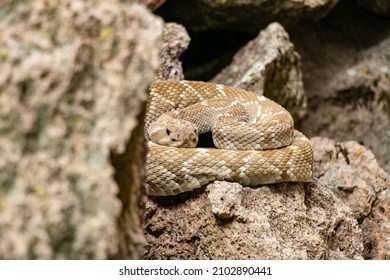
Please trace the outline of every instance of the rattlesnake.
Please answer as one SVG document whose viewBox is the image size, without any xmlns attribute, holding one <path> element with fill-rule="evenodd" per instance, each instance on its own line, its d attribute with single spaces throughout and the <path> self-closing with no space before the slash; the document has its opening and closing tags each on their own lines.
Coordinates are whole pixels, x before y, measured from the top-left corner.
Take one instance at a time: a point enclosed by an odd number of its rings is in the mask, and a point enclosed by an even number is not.
<svg viewBox="0 0 390 280">
<path fill-rule="evenodd" d="M 175 195 L 182 192 L 191 191 L 215 180 L 237 182 L 245 186 L 253 186 L 283 182 L 311 182 L 313 174 L 313 155 L 310 141 L 301 133 L 294 130 L 292 117 L 284 108 L 269 99 L 244 90 L 212 83 L 193 81 L 160 81 L 152 84 L 146 110 L 145 135 L 147 139 L 154 138 L 162 144 L 174 146 L 161 146 L 150 141 L 146 164 L 146 188 L 149 195 L 160 196 Z M 214 144 L 223 149 L 209 148 L 184 148 L 179 146 L 192 147 L 197 143 L 197 132 L 201 133 L 213 129 Z M 176 121 L 177 118 L 197 123 L 197 127 L 185 121 Z M 185 123 L 177 126 L 176 122 Z M 158 119 L 164 113 L 168 114 Z M 222 115 L 218 120 L 216 115 Z"/>
</svg>

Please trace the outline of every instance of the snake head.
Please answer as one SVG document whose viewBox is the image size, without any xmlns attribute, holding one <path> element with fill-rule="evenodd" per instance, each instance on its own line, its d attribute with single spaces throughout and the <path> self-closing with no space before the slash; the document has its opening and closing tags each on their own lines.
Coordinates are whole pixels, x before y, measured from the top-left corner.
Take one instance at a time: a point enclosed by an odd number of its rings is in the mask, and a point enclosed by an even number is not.
<svg viewBox="0 0 390 280">
<path fill-rule="evenodd" d="M 191 148 L 197 147 L 198 139 L 198 129 L 196 125 L 192 123 L 185 120 L 179 119 L 175 119 L 169 116 L 163 115 L 155 122 L 150 124 L 147 130 L 150 141 L 160 145 L 172 147 Z"/>
</svg>

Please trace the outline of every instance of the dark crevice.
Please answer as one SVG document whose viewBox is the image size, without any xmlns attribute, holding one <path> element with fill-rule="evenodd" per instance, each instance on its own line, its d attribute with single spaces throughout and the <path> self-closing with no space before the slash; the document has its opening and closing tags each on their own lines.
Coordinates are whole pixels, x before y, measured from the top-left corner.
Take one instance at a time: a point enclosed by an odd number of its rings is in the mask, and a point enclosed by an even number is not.
<svg viewBox="0 0 390 280">
<path fill-rule="evenodd" d="M 146 227 L 145 231 L 149 234 L 155 237 L 155 238 L 159 238 L 165 231 L 165 229 L 163 228 L 156 230 L 152 230 L 152 229 L 150 225 Z"/>
<path fill-rule="evenodd" d="M 338 143 L 335 145 L 336 149 L 340 152 L 337 153 L 337 159 L 338 157 L 338 156 L 341 152 L 341 154 L 344 158 L 346 162 L 349 166 L 350 162 L 350 160 L 348 156 L 348 152 L 346 148 L 344 148 L 342 144 Z"/>
<path fill-rule="evenodd" d="M 215 148 L 215 146 L 213 142 L 212 136 L 212 132 L 211 131 L 209 132 L 203 133 L 199 135 L 199 141 L 197 147 L 208 148 Z"/>
<path fill-rule="evenodd" d="M 225 67 L 230 64 L 235 53 L 251 39 L 255 37 L 246 33 L 234 31 L 213 30 L 211 31 L 197 33 L 189 32 L 191 38 L 191 42 L 188 49 L 186 51 L 181 57 L 185 77 L 189 80 L 201 80 L 205 81 L 209 80 L 221 71 Z"/>
<path fill-rule="evenodd" d="M 372 104 L 375 99 L 375 92 L 373 91 L 368 87 L 361 86 L 356 88 L 351 88 L 337 92 L 337 96 L 336 97 L 332 97 L 328 99 L 332 104 L 340 106 L 344 106 L 350 104 L 351 104 L 353 109 L 355 109 L 359 107 L 365 107 L 371 109 L 372 109 Z"/>
<path fill-rule="evenodd" d="M 363 214 L 363 212 L 358 218 L 357 216 L 357 221 L 360 226 L 364 221 L 365 219 L 370 217 L 372 214 L 373 209 L 378 199 L 377 194 L 378 193 L 376 193 L 373 200 L 372 200 L 371 204 L 369 208 L 369 212 L 367 214 Z"/>
</svg>

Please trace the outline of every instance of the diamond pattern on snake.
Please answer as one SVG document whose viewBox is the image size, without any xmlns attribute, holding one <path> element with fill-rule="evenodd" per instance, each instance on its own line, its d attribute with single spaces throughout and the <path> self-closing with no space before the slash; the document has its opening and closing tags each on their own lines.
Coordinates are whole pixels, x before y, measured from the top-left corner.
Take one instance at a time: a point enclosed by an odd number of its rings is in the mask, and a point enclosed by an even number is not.
<svg viewBox="0 0 390 280">
<path fill-rule="evenodd" d="M 294 129 L 293 119 L 287 110 L 270 99 L 244 90 L 223 85 L 197 81 L 159 81 L 152 84 L 146 110 L 145 133 L 149 147 L 146 164 L 146 186 L 148 194 L 154 196 L 168 196 L 190 191 L 217 180 L 241 183 L 244 186 L 254 186 L 284 182 L 311 182 L 313 178 L 313 154 L 310 142 L 302 133 Z M 196 148 L 200 134 L 211 131 L 215 148 Z"/>
</svg>

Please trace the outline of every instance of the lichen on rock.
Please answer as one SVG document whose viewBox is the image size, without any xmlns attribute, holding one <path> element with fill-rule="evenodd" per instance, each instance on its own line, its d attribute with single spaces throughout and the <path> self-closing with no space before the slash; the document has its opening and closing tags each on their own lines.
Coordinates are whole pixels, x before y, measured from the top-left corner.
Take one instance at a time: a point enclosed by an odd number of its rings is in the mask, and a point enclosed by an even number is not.
<svg viewBox="0 0 390 280">
<path fill-rule="evenodd" d="M 162 35 L 162 21 L 158 20 L 144 7 L 135 3 L 119 3 L 115 1 L 75 1 L 65 0 L 51 1 L 40 0 L 36 1 L 7 1 L 0 11 L 0 70 L 1 74 L 0 83 L 0 178 L 0 259 L 105 259 L 118 254 L 119 250 L 118 220 L 123 204 L 117 197 L 120 186 L 113 180 L 114 169 L 110 157 L 111 153 L 126 153 L 130 133 L 138 124 L 137 118 L 142 112 L 146 96 L 146 88 L 153 79 L 158 63 L 159 50 L 155 47 Z M 139 231 L 142 216 L 138 216 L 138 244 L 129 257 L 138 258 L 142 256 L 142 236 Z M 132 223 L 137 225 L 137 218 Z"/>
</svg>

